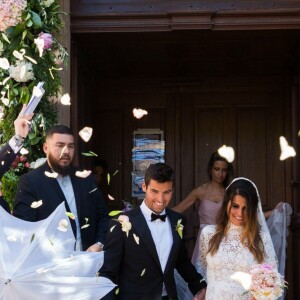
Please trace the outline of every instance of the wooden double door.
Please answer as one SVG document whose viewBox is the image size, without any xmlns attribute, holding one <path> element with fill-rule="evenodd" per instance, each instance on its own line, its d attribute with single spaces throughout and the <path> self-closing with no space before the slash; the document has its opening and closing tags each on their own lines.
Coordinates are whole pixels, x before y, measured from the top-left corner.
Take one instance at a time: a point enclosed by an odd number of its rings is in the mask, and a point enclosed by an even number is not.
<svg viewBox="0 0 300 300">
<path fill-rule="evenodd" d="M 166 145 L 165 160 L 175 169 L 176 175 L 175 191 L 172 206 L 179 202 L 196 186 L 207 181 L 207 165 L 210 155 L 221 146 L 225 144 L 233 147 L 235 151 L 234 170 L 235 176 L 244 176 L 253 180 L 257 185 L 259 189 L 264 208 L 269 209 L 281 201 L 291 202 L 290 177 L 290 161 L 284 162 L 279 160 L 280 153 L 279 136 L 285 136 L 289 141 L 290 125 L 287 116 L 291 108 L 291 104 L 286 96 L 284 78 L 278 77 L 208 78 L 204 81 L 191 84 L 166 84 L 154 87 L 140 86 L 133 89 L 130 84 L 116 88 L 114 93 L 111 89 L 100 88 L 102 92 L 97 94 L 99 101 L 93 103 L 93 121 L 94 127 L 93 150 L 109 163 L 111 173 L 119 169 L 118 173 L 111 181 L 109 189 L 115 200 L 114 205 L 119 206 L 122 200 L 131 200 L 131 182 L 133 135 L 134 129 L 157 128 L 163 130 Z M 149 114 L 138 120 L 133 117 L 132 109 L 136 107 L 146 109 Z"/>
</svg>

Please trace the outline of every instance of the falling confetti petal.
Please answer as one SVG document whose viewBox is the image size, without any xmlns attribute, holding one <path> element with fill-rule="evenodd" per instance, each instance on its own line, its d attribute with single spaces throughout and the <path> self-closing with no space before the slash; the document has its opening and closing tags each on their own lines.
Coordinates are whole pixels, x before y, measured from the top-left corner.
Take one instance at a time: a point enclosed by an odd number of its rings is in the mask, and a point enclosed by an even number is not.
<svg viewBox="0 0 300 300">
<path fill-rule="evenodd" d="M 58 174 L 59 173 L 53 172 L 44 171 L 46 172 L 44 173 L 47 177 L 52 178 L 57 178 Z"/>
<path fill-rule="evenodd" d="M 94 189 L 89 192 L 90 193 L 94 192 L 98 189 L 97 188 Z"/>
<path fill-rule="evenodd" d="M 121 211 L 123 210 L 115 210 L 117 211 L 113 211 L 109 212 L 109 216 L 113 217 L 123 212 Z"/>
<path fill-rule="evenodd" d="M 69 224 L 67 220 L 66 219 L 62 219 L 61 221 L 60 219 L 59 226 L 58 225 L 57 229 L 63 232 L 66 232 Z"/>
<path fill-rule="evenodd" d="M 138 109 L 134 108 L 133 110 L 133 114 L 135 118 L 139 119 L 143 117 L 143 116 L 148 114 L 148 113 L 147 111 L 142 109 Z"/>
<path fill-rule="evenodd" d="M 82 153 L 82 155 L 87 156 L 97 156 L 95 157 L 99 156 L 95 153 L 91 151 L 84 153 Z"/>
<path fill-rule="evenodd" d="M 20 150 L 20 154 L 23 155 L 27 155 L 29 152 L 27 149 L 23 148 Z"/>
<path fill-rule="evenodd" d="M 76 216 L 72 213 L 70 212 L 66 212 L 66 215 L 73 220 L 75 220 Z"/>
<path fill-rule="evenodd" d="M 110 173 L 107 173 L 107 183 L 109 186 L 110 182 Z"/>
<path fill-rule="evenodd" d="M 110 232 L 112 232 L 116 226 L 115 224 L 114 227 L 113 225 L 110 229 Z"/>
<path fill-rule="evenodd" d="M 232 163 L 234 160 L 234 155 L 235 157 L 234 150 L 232 147 L 228 147 L 225 145 L 224 145 L 218 149 L 218 151 L 219 155 L 223 157 L 230 163 Z"/>
<path fill-rule="evenodd" d="M 11 235 L 9 236 L 7 236 L 7 240 L 12 242 L 16 242 L 17 240 L 17 238 L 15 236 Z"/>
<path fill-rule="evenodd" d="M 135 240 L 135 241 L 139 246 L 139 237 L 137 235 L 133 234 L 133 236 Z"/>
<path fill-rule="evenodd" d="M 76 171 L 75 175 L 78 177 L 84 178 L 88 177 L 91 173 L 91 170 L 85 170 L 81 171 Z"/>
<path fill-rule="evenodd" d="M 43 201 L 41 200 L 37 201 L 32 202 L 31 207 L 31 208 L 35 208 L 33 209 L 40 207 L 43 203 Z"/>
<path fill-rule="evenodd" d="M 112 196 L 108 194 L 109 201 L 110 200 L 115 200 L 113 196 L 112 198 Z"/>
<path fill-rule="evenodd" d="M 142 277 L 145 273 L 146 269 L 143 269 L 143 270 L 140 276 Z"/>
<path fill-rule="evenodd" d="M 68 93 L 64 94 L 61 98 L 61 104 L 66 105 L 70 105 L 71 104 L 70 101 L 70 97 Z"/>
<path fill-rule="evenodd" d="M 279 137 L 281 151 L 280 160 L 284 160 L 290 157 L 292 157 L 296 156 L 296 153 L 293 147 L 289 145 L 285 137 L 281 136 L 280 135 L 280 139 Z"/>
<path fill-rule="evenodd" d="M 91 224 L 86 224 L 82 226 L 81 229 L 84 229 L 89 227 L 90 225 Z"/>
<path fill-rule="evenodd" d="M 120 170 L 116 170 L 113 174 L 112 176 L 115 176 L 119 171 Z"/>
<path fill-rule="evenodd" d="M 93 131 L 94 130 L 90 127 L 84 127 L 83 129 L 79 131 L 79 135 L 82 139 L 83 141 L 88 142 L 90 139 L 92 135 Z"/>
</svg>

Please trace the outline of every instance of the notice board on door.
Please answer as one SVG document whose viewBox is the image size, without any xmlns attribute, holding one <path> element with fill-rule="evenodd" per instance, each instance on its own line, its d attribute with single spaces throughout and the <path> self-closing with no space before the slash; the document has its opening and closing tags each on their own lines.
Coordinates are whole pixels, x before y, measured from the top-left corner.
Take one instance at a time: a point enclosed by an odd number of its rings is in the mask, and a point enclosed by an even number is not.
<svg viewBox="0 0 300 300">
<path fill-rule="evenodd" d="M 136 197 L 139 199 L 143 199 L 145 194 L 142 190 L 142 184 L 144 180 L 145 171 L 149 166 L 151 164 L 161 162 L 165 162 L 165 144 L 163 130 L 157 129 L 136 129 L 133 134 L 132 162 L 133 167 L 132 172 L 132 197 Z"/>
</svg>

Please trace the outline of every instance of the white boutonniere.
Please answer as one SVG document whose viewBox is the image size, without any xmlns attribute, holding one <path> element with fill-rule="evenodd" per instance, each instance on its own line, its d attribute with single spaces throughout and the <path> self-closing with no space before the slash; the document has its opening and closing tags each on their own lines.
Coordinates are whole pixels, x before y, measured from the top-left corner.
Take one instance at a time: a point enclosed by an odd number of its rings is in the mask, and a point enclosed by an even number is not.
<svg viewBox="0 0 300 300">
<path fill-rule="evenodd" d="M 179 235 L 182 240 L 183 237 L 183 230 L 184 226 L 181 224 L 182 220 L 183 219 L 179 219 L 177 222 L 176 229 L 175 229 Z"/>
<path fill-rule="evenodd" d="M 129 217 L 125 215 L 120 215 L 118 218 L 118 220 L 122 226 L 122 232 L 123 230 L 126 234 L 128 238 L 129 232 L 131 230 L 132 226 L 130 222 L 129 221 Z"/>
</svg>

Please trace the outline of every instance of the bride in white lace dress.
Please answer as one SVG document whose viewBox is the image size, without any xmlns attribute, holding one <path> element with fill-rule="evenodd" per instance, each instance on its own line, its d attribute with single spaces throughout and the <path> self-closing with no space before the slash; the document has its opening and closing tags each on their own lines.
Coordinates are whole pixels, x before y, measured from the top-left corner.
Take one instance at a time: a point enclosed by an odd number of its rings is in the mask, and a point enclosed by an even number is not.
<svg viewBox="0 0 300 300">
<path fill-rule="evenodd" d="M 255 184 L 246 178 L 236 178 L 229 186 L 226 190 L 224 201 L 217 218 L 217 225 L 208 225 L 202 231 L 200 238 L 200 259 L 197 266 L 199 271 L 205 278 L 207 282 L 206 300 L 245 300 L 252 299 L 249 292 L 247 294 L 239 283 L 231 279 L 231 275 L 238 271 L 245 272 L 249 272 L 251 266 L 256 264 L 276 261 L 275 253 L 270 235 L 263 214 L 259 195 Z"/>
</svg>

